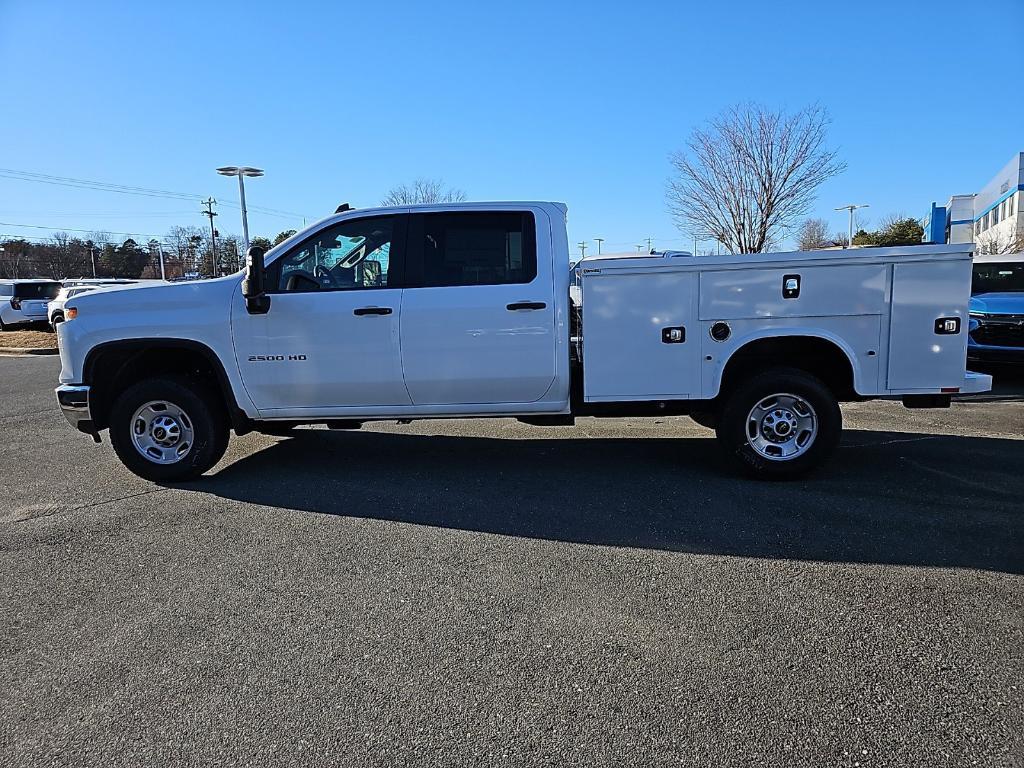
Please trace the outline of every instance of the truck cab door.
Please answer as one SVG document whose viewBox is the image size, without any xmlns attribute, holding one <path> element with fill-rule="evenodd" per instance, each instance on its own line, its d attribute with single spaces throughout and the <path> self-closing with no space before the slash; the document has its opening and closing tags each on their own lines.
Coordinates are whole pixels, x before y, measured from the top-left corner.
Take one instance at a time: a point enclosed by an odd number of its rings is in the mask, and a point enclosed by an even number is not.
<svg viewBox="0 0 1024 768">
<path fill-rule="evenodd" d="M 235 301 L 232 322 L 235 352 L 245 389 L 263 416 L 297 418 L 366 407 L 406 405 L 411 403 L 402 375 L 399 336 L 402 307 L 401 271 L 407 220 L 405 214 L 347 219 L 325 227 L 274 260 L 267 268 L 267 292 L 271 301 L 267 314 L 248 315 L 242 301 Z"/>
<path fill-rule="evenodd" d="M 415 214 L 409 218 L 409 251 L 401 325 L 402 360 L 407 388 L 415 406 L 534 403 L 544 398 L 556 376 L 556 311 L 548 219 L 542 211 L 491 210 Z"/>
</svg>

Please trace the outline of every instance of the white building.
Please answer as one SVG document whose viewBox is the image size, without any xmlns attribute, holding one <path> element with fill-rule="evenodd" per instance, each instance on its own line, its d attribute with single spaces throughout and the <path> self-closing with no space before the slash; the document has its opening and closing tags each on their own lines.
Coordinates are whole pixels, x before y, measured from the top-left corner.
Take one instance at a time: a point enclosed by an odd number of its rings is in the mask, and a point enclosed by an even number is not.
<svg viewBox="0 0 1024 768">
<path fill-rule="evenodd" d="M 953 243 L 976 242 L 979 253 L 995 253 L 1024 250 L 1024 213 L 1021 209 L 1024 202 L 1024 152 L 1020 152 L 978 193 L 971 195 L 953 195 L 944 207 L 933 204 L 924 222 L 924 242 Z"/>
<path fill-rule="evenodd" d="M 996 253 L 1019 249 L 1019 241 L 1024 235 L 1024 214 L 1021 210 L 1021 199 L 1024 195 L 1024 151 L 1016 155 L 1010 163 L 975 196 L 974 238 L 980 252 Z"/>
</svg>

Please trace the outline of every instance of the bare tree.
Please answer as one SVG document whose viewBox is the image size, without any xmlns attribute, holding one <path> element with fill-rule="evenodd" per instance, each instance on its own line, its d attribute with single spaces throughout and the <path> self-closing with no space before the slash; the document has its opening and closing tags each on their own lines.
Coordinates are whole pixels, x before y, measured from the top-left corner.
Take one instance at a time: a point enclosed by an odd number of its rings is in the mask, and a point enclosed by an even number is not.
<svg viewBox="0 0 1024 768">
<path fill-rule="evenodd" d="M 824 219 L 816 218 L 808 218 L 803 221 L 798 231 L 797 238 L 798 249 L 802 251 L 813 250 L 831 247 L 834 243 L 828 232 L 828 224 Z"/>
<path fill-rule="evenodd" d="M 993 235 L 982 235 L 976 241 L 976 253 L 979 255 L 998 255 L 1020 253 L 1024 253 L 1024 232 L 1022 232 L 1004 239 Z"/>
<path fill-rule="evenodd" d="M 46 268 L 50 276 L 54 279 L 62 279 L 83 276 L 92 272 L 86 267 L 90 264 L 87 246 L 81 239 L 71 237 L 65 232 L 56 232 L 51 235 L 49 246 L 46 250 Z"/>
<path fill-rule="evenodd" d="M 382 206 L 393 206 L 423 203 L 439 203 L 458 202 L 466 199 L 466 193 L 462 190 L 455 188 L 446 189 L 443 181 L 439 180 L 419 178 L 410 185 L 402 184 L 391 188 L 381 202 Z"/>
<path fill-rule="evenodd" d="M 22 276 L 22 270 L 27 254 L 31 249 L 31 244 L 24 239 L 18 238 L 0 243 L 0 278 L 17 278 Z"/>
<path fill-rule="evenodd" d="M 669 183 L 667 197 L 670 212 L 681 230 L 705 233 L 733 252 L 748 253 L 762 252 L 769 243 L 809 211 L 817 190 L 823 182 L 845 170 L 845 166 L 825 144 L 828 115 L 822 107 L 810 106 L 790 114 L 753 103 L 730 107 L 703 129 L 695 129 L 688 140 L 687 151 L 673 154 L 671 160 L 677 174 Z"/>
</svg>

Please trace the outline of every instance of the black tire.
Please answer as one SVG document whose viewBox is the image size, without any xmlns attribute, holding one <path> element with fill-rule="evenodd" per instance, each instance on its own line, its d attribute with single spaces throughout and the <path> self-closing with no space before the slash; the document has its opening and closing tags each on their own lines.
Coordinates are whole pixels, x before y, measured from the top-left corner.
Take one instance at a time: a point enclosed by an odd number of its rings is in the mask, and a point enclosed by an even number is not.
<svg viewBox="0 0 1024 768">
<path fill-rule="evenodd" d="M 50 324 L 51 329 L 55 329 L 58 324 L 64 322 L 65 318 L 63 313 L 58 312 L 54 314 Z"/>
<path fill-rule="evenodd" d="M 109 432 L 114 450 L 124 465 L 136 475 L 153 482 L 174 482 L 197 477 L 215 465 L 223 457 L 229 438 L 229 430 L 225 412 L 219 397 L 207 387 L 180 376 L 160 376 L 137 382 L 118 396 L 111 409 Z M 172 463 L 159 463 L 147 457 L 136 447 L 133 436 L 135 414 L 143 405 L 156 401 L 165 401 L 184 412 L 192 433 L 191 445 L 183 457 Z"/>
<path fill-rule="evenodd" d="M 739 385 L 728 394 L 716 430 L 719 443 L 728 461 L 746 473 L 760 479 L 781 479 L 799 476 L 824 463 L 838 445 L 842 429 L 842 415 L 836 395 L 818 378 L 804 371 L 788 368 L 773 368 L 759 374 Z M 807 440 L 806 447 L 791 449 L 800 451 L 791 458 L 766 456 L 753 446 L 756 441 L 766 445 L 765 450 L 783 453 L 783 449 L 760 437 L 763 433 L 754 422 L 748 425 L 748 418 L 755 407 L 769 402 L 774 395 L 791 396 L 811 407 L 810 419 L 814 429 L 801 429 L 801 435 Z M 754 433 L 754 438 L 748 437 L 748 428 Z"/>
</svg>

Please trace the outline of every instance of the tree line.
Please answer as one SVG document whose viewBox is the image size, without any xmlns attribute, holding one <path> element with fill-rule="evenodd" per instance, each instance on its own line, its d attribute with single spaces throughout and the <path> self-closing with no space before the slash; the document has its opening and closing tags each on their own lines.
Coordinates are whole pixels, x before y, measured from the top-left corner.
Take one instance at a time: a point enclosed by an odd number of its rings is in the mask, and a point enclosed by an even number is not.
<svg viewBox="0 0 1024 768">
<path fill-rule="evenodd" d="M 46 240 L 36 241 L 9 237 L 0 240 L 0 278 L 42 277 L 58 280 L 73 278 L 106 278 L 157 279 L 161 277 L 161 255 L 165 278 L 207 277 L 228 274 L 241 268 L 243 261 L 241 237 L 234 235 L 218 235 L 214 246 L 209 230 L 199 226 L 174 226 L 163 238 L 139 239 L 129 237 L 119 240 L 104 232 L 89 233 L 86 237 L 72 236 L 65 232 L 55 232 Z M 250 242 L 268 248 L 290 237 L 296 230 L 281 231 L 275 238 L 257 237 Z"/>
<path fill-rule="evenodd" d="M 915 245 L 921 245 L 924 232 L 921 223 L 916 219 L 899 214 L 894 214 L 883 219 L 879 228 L 875 230 L 858 229 L 853 238 L 853 246 L 872 247 Z M 837 247 L 847 247 L 849 238 L 847 233 L 839 232 L 829 234 L 827 221 L 819 218 L 808 218 L 803 221 L 796 234 L 797 246 L 799 250 L 814 250 Z"/>
</svg>

